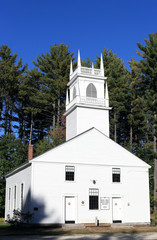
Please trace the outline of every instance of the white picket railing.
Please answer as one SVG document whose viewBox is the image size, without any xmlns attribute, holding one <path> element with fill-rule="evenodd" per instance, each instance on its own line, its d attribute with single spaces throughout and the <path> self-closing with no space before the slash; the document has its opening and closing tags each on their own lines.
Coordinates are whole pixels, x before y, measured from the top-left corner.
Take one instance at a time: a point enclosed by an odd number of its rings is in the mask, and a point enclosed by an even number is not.
<svg viewBox="0 0 157 240">
<path fill-rule="evenodd" d="M 70 76 L 71 80 L 73 78 L 75 74 L 80 73 L 87 75 L 93 75 L 100 76 L 104 76 L 104 74 L 103 70 L 99 69 L 90 68 L 84 67 L 77 67 L 76 69 Z"/>
<path fill-rule="evenodd" d="M 83 104 L 97 106 L 101 106 L 105 107 L 106 105 L 106 103 L 104 99 L 94 98 L 88 97 L 84 97 L 76 96 L 72 101 L 67 104 L 67 107 L 66 105 L 67 110 L 71 108 L 73 105 L 78 104 Z"/>
</svg>

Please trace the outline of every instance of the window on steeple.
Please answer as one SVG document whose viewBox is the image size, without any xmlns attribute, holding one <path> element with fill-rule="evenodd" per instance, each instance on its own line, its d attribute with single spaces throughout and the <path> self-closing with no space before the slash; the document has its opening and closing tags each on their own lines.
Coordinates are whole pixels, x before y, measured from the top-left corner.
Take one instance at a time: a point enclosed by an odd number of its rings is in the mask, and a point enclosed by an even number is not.
<svg viewBox="0 0 157 240">
<path fill-rule="evenodd" d="M 70 90 L 68 88 L 68 100 L 70 103 Z"/>
<path fill-rule="evenodd" d="M 89 97 L 93 98 L 97 98 L 97 91 L 95 86 L 93 85 L 95 84 L 90 83 L 87 87 L 86 92 L 86 96 Z"/>
<path fill-rule="evenodd" d="M 76 96 L 76 88 L 74 86 L 73 91 L 73 100 Z"/>
</svg>

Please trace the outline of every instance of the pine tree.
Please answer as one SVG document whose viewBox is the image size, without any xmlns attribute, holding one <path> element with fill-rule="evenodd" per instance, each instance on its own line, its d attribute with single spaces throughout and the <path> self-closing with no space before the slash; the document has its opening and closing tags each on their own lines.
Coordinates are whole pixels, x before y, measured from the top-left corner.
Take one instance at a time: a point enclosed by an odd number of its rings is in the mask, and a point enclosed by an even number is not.
<svg viewBox="0 0 157 240">
<path fill-rule="evenodd" d="M 26 155 L 27 150 L 27 146 L 25 146 L 21 145 L 21 141 L 20 139 L 16 139 L 14 135 L 4 135 L 0 137 L 0 216 L 4 217 L 5 197 L 5 176 L 8 172 L 22 163 L 26 161 L 26 159 L 27 153 Z"/>
<path fill-rule="evenodd" d="M 139 43 L 136 44 L 139 48 L 141 52 L 137 51 L 138 55 L 139 55 L 143 58 L 140 62 L 140 66 L 142 74 L 141 88 L 144 94 L 145 98 L 146 105 L 147 121 L 149 126 L 149 130 L 151 133 L 149 136 L 149 140 L 153 141 L 154 161 L 154 211 L 157 212 L 157 33 L 153 34 L 154 33 L 150 33 L 148 39 L 144 39 L 145 41 L 145 46 Z"/>
<path fill-rule="evenodd" d="M 69 53 L 68 46 L 62 43 L 59 45 L 56 44 L 50 48 L 50 53 L 42 54 L 37 58 L 37 62 L 34 62 L 35 66 L 37 66 L 40 70 L 42 74 L 41 83 L 42 87 L 42 91 L 45 95 L 46 100 L 49 104 L 49 106 L 47 106 L 47 111 L 51 112 L 53 116 L 52 117 L 52 128 L 55 129 L 56 125 L 56 123 L 60 124 L 62 114 L 65 108 L 65 100 L 66 86 L 69 79 L 70 63 L 74 58 L 73 57 L 73 53 Z"/>
<path fill-rule="evenodd" d="M 43 111 L 46 102 L 44 99 L 44 95 L 41 90 L 41 82 L 40 84 L 41 73 L 35 68 L 30 71 L 27 71 L 25 77 L 24 75 L 23 80 L 20 85 L 19 92 L 19 113 L 18 111 L 20 122 L 20 137 L 24 140 L 26 136 L 27 141 L 29 137 L 30 145 L 32 140 L 36 141 L 43 138 L 45 134 L 44 133 L 45 124 L 41 115 Z M 40 122 L 41 124 L 38 123 Z"/>
<path fill-rule="evenodd" d="M 81 66 L 91 68 L 92 64 L 92 63 L 89 57 L 85 60 L 82 60 L 81 58 Z"/>
<path fill-rule="evenodd" d="M 34 156 L 38 156 L 51 149 L 52 149 L 52 141 L 50 141 L 49 137 L 44 137 L 42 140 L 38 141 L 34 148 Z"/>
<path fill-rule="evenodd" d="M 128 111 L 127 116 L 129 125 L 130 133 L 130 145 L 129 149 L 136 154 L 136 150 L 140 147 L 140 142 L 144 143 L 145 142 L 146 128 L 145 107 L 145 103 L 143 94 L 142 94 L 140 88 L 141 90 L 140 82 L 141 84 L 141 71 L 139 67 L 140 63 L 136 61 L 136 63 L 132 57 L 130 62 L 129 60 L 130 70 L 131 68 L 129 75 L 129 94 Z"/>
<path fill-rule="evenodd" d="M 103 53 L 103 58 L 105 75 L 107 78 L 108 85 L 109 91 L 110 106 L 112 106 L 112 109 L 110 113 L 110 130 L 111 138 L 113 138 L 115 142 L 119 142 L 122 146 L 126 140 L 127 136 L 125 129 L 127 128 L 126 124 L 127 124 L 126 118 L 128 97 L 128 79 L 127 75 L 128 73 L 124 65 L 124 62 L 114 54 L 113 54 L 111 50 L 106 50 L 105 47 L 102 53 Z M 99 68 L 100 66 L 100 59 L 97 55 L 96 63 L 96 67 Z"/>
<path fill-rule="evenodd" d="M 0 108 L 1 126 L 4 131 L 5 134 L 10 134 L 13 132 L 14 128 L 13 124 L 17 121 L 16 116 L 16 108 L 18 91 L 19 83 L 22 73 L 26 70 L 26 66 L 22 66 L 22 59 L 19 59 L 18 63 L 16 65 L 17 58 L 17 54 L 11 54 L 11 52 L 10 47 L 9 49 L 7 45 L 2 45 L 0 48 Z"/>
</svg>

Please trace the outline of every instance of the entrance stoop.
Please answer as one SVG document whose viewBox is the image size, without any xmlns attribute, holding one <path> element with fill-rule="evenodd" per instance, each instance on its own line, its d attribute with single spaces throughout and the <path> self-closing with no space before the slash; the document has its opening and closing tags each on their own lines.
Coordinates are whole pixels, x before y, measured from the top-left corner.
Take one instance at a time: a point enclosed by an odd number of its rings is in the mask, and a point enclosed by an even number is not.
<svg viewBox="0 0 157 240">
<path fill-rule="evenodd" d="M 81 229 L 85 228 L 85 225 L 83 224 L 64 224 L 63 223 L 62 228 L 66 228 L 67 230 L 67 228 L 74 229 Z"/>
<path fill-rule="evenodd" d="M 99 223 L 99 225 L 97 226 L 96 225 L 95 223 L 86 223 L 84 224 L 86 228 L 90 227 L 89 228 L 93 227 L 111 227 L 111 224 L 109 223 Z"/>
<path fill-rule="evenodd" d="M 111 223 L 111 228 L 133 228 L 133 225 L 132 224 L 124 223 L 113 223 L 112 225 Z"/>
</svg>

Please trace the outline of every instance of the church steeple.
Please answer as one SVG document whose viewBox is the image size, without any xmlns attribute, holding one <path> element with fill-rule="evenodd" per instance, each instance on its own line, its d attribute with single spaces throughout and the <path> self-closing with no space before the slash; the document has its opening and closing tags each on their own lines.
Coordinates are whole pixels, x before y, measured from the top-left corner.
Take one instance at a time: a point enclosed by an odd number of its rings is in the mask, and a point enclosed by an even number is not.
<svg viewBox="0 0 157 240">
<path fill-rule="evenodd" d="M 95 127 L 108 136 L 109 136 L 109 110 L 111 109 L 109 106 L 109 100 L 107 83 L 107 79 L 104 75 L 103 57 L 101 53 L 100 64 L 100 69 L 95 69 L 93 63 L 91 68 L 83 67 L 81 65 L 80 51 L 78 49 L 78 55 L 77 68 L 73 72 L 72 65 L 72 61 L 70 67 L 70 75 L 68 85 L 67 83 L 68 89 L 66 95 L 66 110 L 65 114 L 66 118 L 66 141 L 85 131 L 93 127 Z M 106 80 L 106 87 L 104 92 L 104 86 Z"/>
</svg>

